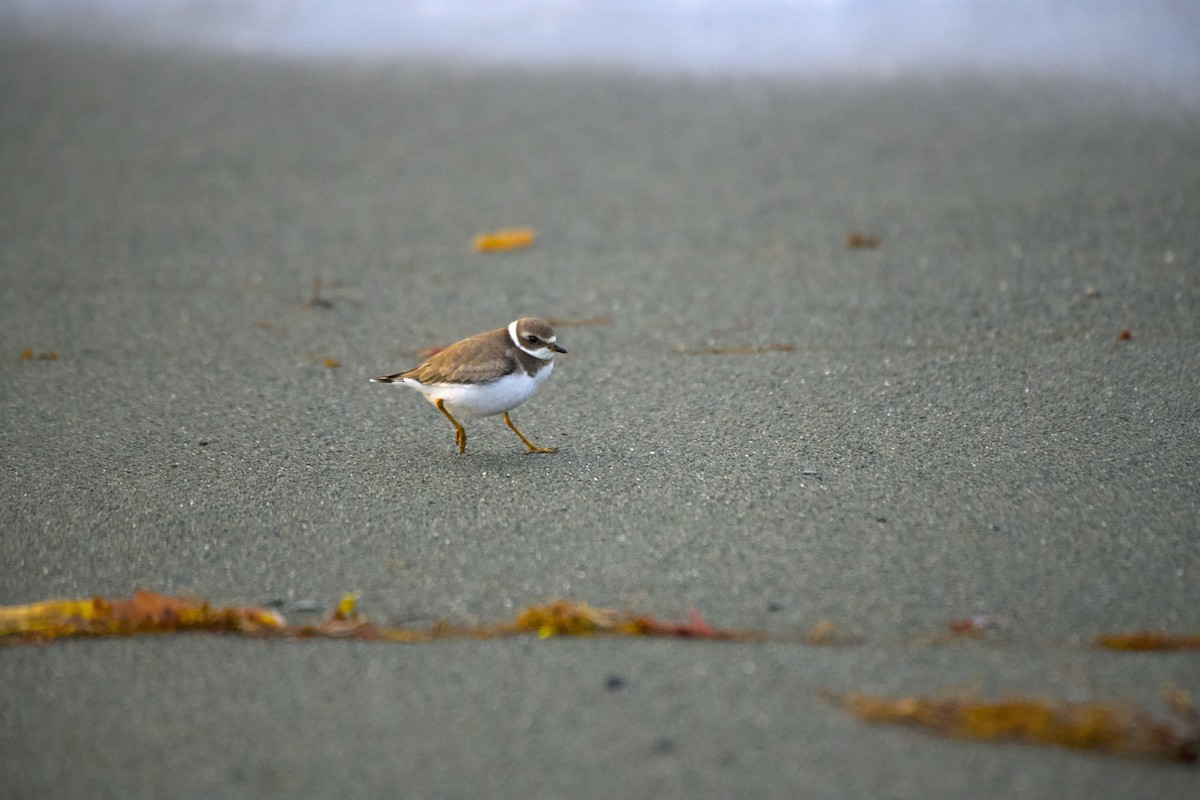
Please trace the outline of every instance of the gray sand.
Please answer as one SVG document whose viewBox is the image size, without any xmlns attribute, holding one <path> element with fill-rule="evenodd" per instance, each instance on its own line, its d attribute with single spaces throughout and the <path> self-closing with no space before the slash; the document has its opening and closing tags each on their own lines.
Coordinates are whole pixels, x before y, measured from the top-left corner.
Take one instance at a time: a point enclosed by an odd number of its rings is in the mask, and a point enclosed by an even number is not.
<svg viewBox="0 0 1200 800">
<path fill-rule="evenodd" d="M 1121 697 L 1161 712 L 1158 691 L 1169 682 L 1200 694 L 1196 654 L 1131 656 L 1086 649 L 1093 633 L 1136 628 L 1200 631 L 1200 110 L 1079 83 L 989 77 L 868 82 L 656 78 L 589 72 L 478 71 L 428 64 L 322 67 L 9 45 L 0 61 L 0 604 L 151 589 L 237 603 L 332 606 L 343 591 L 362 592 L 361 609 L 378 620 L 503 621 L 523 606 L 560 597 L 679 618 L 695 607 L 711 622 L 790 636 L 826 617 L 867 642 L 852 648 L 617 640 L 462 642 L 407 647 L 341 642 L 289 644 L 197 636 L 80 642 L 0 649 L 0 794 L 13 797 L 1195 797 L 1196 771 L 1050 749 L 956 743 L 857 722 L 819 700 L 819 687 L 906 695 L 949 688 L 1076 699 Z M 568 355 L 539 395 L 512 415 L 530 439 L 562 448 L 556 456 L 529 456 L 498 418 L 468 423 L 469 453 L 458 457 L 449 424 L 415 393 L 366 379 L 416 363 L 412 352 L 531 314 L 612 322 L 559 328 Z M 952 619 L 982 612 L 1010 620 L 1002 645 L 928 643 Z M 532 250 L 484 257 L 470 252 L 475 232 L 526 223 L 539 231 Z M 795 346 L 758 355 L 694 355 L 697 348 Z M 845 249 L 850 230 L 882 236 L 878 250 Z M 19 360 L 23 349 L 58 352 L 58 361 Z"/>
</svg>

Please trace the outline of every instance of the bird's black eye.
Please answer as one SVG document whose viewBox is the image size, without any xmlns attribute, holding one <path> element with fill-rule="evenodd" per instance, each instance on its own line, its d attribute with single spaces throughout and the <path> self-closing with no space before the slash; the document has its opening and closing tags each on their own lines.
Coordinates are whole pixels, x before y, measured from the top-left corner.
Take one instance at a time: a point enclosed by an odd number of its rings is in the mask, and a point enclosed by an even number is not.
<svg viewBox="0 0 1200 800">
<path fill-rule="evenodd" d="M 526 338 L 527 341 L 532 344 L 536 343 L 538 340 L 538 336 L 530 334 Z"/>
</svg>

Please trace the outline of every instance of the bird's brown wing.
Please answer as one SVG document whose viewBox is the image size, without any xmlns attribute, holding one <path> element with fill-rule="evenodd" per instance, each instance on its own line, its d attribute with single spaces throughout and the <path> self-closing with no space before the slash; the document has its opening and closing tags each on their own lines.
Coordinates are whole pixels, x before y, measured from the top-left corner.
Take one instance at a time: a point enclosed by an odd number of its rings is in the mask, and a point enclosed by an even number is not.
<svg viewBox="0 0 1200 800">
<path fill-rule="evenodd" d="M 500 378 L 513 372 L 517 365 L 517 360 L 508 354 L 484 361 L 460 365 L 454 368 L 444 379 L 457 383 L 486 383 Z"/>
<path fill-rule="evenodd" d="M 485 333 L 460 341 L 446 348 L 416 367 L 391 377 L 395 380 L 414 378 L 424 384 L 441 382 L 462 383 L 485 383 L 512 373 L 517 368 L 517 360 L 510 347 L 483 358 L 482 350 L 488 350 Z"/>
</svg>

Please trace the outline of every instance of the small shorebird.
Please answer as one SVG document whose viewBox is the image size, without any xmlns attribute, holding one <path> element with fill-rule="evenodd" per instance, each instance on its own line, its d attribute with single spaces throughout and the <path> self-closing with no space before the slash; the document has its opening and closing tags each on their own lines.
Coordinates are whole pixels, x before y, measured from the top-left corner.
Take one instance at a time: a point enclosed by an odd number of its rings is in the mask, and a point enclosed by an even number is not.
<svg viewBox="0 0 1200 800">
<path fill-rule="evenodd" d="M 505 423 L 533 453 L 555 453 L 557 448 L 539 446 L 529 441 L 512 423 L 508 412 L 528 399 L 552 373 L 554 354 L 568 352 L 557 344 L 555 331 L 549 323 L 539 318 L 522 318 L 512 322 L 506 327 L 474 335 L 447 347 L 418 366 L 396 374 L 370 378 L 371 382 L 404 384 L 418 390 L 445 415 L 455 427 L 459 453 L 465 453 L 467 435 L 456 417 L 475 418 L 503 413 Z"/>
</svg>

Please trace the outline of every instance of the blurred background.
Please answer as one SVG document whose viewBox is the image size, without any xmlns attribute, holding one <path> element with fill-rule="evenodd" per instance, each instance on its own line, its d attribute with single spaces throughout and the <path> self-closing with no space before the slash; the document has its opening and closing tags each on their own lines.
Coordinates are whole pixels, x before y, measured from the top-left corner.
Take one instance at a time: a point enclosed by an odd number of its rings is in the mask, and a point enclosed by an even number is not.
<svg viewBox="0 0 1200 800">
<path fill-rule="evenodd" d="M 584 64 L 642 69 L 893 77 L 900 74 L 951 71 L 1007 71 L 1117 82 L 1134 88 L 1175 93 L 1195 101 L 1200 95 L 1200 2 L 1193 0 L 799 0 L 326 0 L 0 0 L 0 27 L 8 37 L 114 42 L 134 47 L 179 48 L 291 58 L 440 59 L 479 64 L 559 65 Z"/>
</svg>

